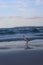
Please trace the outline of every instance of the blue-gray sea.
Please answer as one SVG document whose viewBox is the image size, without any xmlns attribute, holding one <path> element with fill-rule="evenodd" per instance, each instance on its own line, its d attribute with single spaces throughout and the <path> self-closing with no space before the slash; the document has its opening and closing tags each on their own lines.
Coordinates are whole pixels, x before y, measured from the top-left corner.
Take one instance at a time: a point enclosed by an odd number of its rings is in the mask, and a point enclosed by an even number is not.
<svg viewBox="0 0 43 65">
<path fill-rule="evenodd" d="M 35 48 L 43 48 L 43 26 L 36 26 L 38 27 L 33 26 L 31 27 L 21 27 L 7 28 L 0 28 L 0 49 L 13 49 L 17 48 L 15 49 L 20 48 L 25 48 L 26 43 L 25 38 L 29 38 L 29 39 L 33 38 L 37 38 L 29 41 L 28 42 L 28 47 L 29 45 L 32 49 Z"/>
</svg>

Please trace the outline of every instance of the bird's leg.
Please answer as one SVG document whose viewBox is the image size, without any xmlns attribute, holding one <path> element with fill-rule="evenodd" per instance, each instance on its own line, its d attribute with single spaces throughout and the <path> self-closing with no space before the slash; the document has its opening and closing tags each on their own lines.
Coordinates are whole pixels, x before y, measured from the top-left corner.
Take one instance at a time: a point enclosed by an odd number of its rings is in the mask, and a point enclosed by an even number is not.
<svg viewBox="0 0 43 65">
<path fill-rule="evenodd" d="M 28 40 L 26 40 L 26 50 L 28 47 Z"/>
</svg>

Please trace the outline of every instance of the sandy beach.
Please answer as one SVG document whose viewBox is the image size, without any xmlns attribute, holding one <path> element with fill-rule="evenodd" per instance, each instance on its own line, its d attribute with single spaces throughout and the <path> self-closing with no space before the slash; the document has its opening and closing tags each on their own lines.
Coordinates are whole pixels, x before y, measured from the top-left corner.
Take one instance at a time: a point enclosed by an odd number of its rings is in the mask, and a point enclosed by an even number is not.
<svg viewBox="0 0 43 65">
<path fill-rule="evenodd" d="M 36 50 L 34 49 L 35 50 L 29 49 L 31 50 L 28 49 L 24 49 L 26 50 L 13 50 L 7 51 L 9 50 L 5 51 L 7 50 L 3 51 L 0 50 L 0 65 L 43 65 L 43 49 Z"/>
</svg>

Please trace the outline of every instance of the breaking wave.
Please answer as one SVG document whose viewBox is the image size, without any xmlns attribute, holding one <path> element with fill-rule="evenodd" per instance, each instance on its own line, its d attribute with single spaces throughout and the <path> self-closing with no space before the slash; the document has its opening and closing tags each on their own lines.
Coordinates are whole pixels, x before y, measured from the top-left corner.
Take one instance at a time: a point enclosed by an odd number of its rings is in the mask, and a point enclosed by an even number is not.
<svg viewBox="0 0 43 65">
<path fill-rule="evenodd" d="M 28 28 L 30 27 L 20 27 L 22 28 L 19 27 L 17 28 L 1 28 L 0 30 L 0 34 L 6 35 L 7 34 L 19 34 L 17 33 L 21 34 L 25 33 L 23 34 L 28 33 L 30 32 L 31 33 L 37 33 L 41 31 L 34 27 L 32 28 L 33 27 Z"/>
</svg>

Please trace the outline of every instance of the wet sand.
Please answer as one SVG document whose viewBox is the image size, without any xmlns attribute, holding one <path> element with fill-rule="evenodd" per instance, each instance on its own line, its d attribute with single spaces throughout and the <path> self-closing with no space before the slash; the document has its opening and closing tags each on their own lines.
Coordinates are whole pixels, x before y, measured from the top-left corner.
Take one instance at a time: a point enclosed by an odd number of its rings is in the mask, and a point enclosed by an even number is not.
<svg viewBox="0 0 43 65">
<path fill-rule="evenodd" d="M 0 52 L 0 65 L 43 65 L 43 49 L 35 50 L 30 49 L 32 50 L 27 49 L 29 50 L 26 49 L 24 50 L 13 50 L 7 51 L 9 50 L 5 51 L 7 50 L 3 51 L 5 50 L 1 51 Z"/>
</svg>

